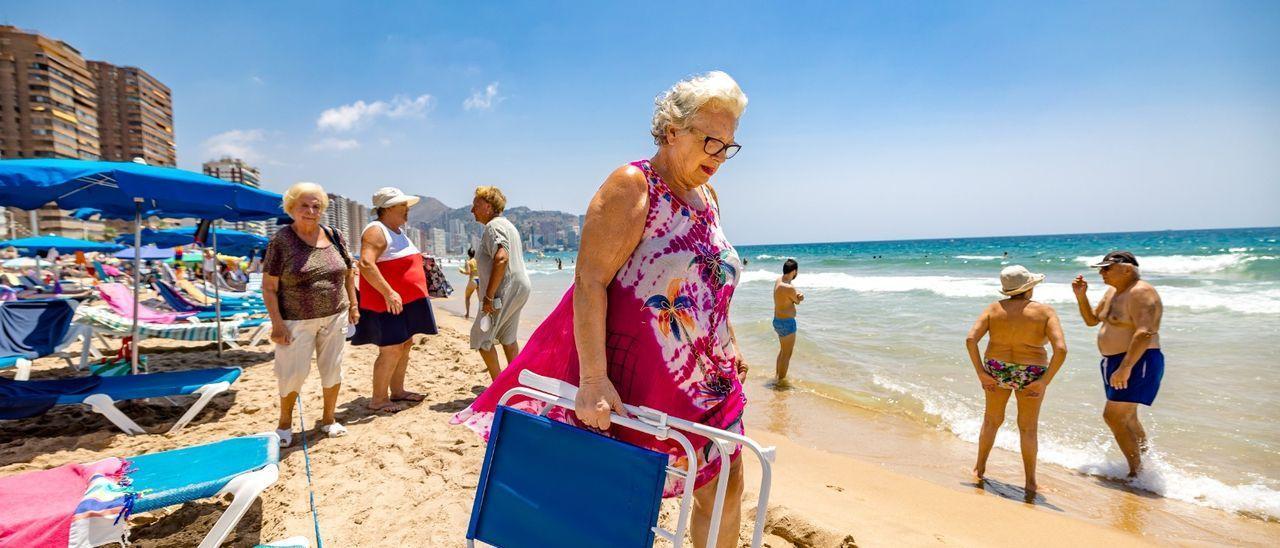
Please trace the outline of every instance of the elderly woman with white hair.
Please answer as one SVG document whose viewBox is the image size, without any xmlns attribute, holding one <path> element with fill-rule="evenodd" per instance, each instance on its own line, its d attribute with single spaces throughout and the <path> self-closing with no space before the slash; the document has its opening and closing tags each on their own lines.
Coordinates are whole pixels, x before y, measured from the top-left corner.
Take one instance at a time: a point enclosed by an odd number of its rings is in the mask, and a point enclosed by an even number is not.
<svg viewBox="0 0 1280 548">
<path fill-rule="evenodd" d="M 290 187 L 284 194 L 283 209 L 293 219 L 293 223 L 279 230 L 269 243 L 265 253 L 263 284 L 264 303 L 272 323 L 271 339 L 275 344 L 275 368 L 281 401 L 278 428 L 282 446 L 290 446 L 292 439 L 292 413 L 296 398 L 309 372 L 313 356 L 320 375 L 323 395 L 323 410 L 319 429 L 330 438 L 345 435 L 346 428 L 337 422 L 334 413 L 343 375 L 341 367 L 346 344 L 345 335 L 348 324 L 358 324 L 353 263 L 340 233 L 320 224 L 329 201 L 324 189 L 315 183 L 301 182 Z"/>
<path fill-rule="evenodd" d="M 733 78 L 718 70 L 680 81 L 657 98 L 650 131 L 658 150 L 651 158 L 624 164 L 608 176 L 588 205 L 576 267 L 575 284 L 528 341 L 522 353 L 474 403 L 453 418 L 486 435 L 498 398 L 517 383 L 523 369 L 579 385 L 575 413 L 550 413 L 557 420 L 607 432 L 616 438 L 668 454 L 678 468 L 686 464 L 683 450 L 672 440 L 659 440 L 627 429 L 611 428 L 610 412 L 624 412 L 622 404 L 648 407 L 717 428 L 741 433 L 745 398 L 740 380 L 747 370 L 729 321 L 729 306 L 741 272 L 740 258 L 722 230 L 720 204 L 708 182 L 740 148 L 734 135 L 748 100 Z M 699 439 L 693 532 L 694 545 L 705 546 L 709 534 L 716 475 L 723 457 L 731 460 L 727 499 L 717 538 L 719 546 L 736 546 L 741 518 L 742 472 L 738 450 L 723 456 L 709 440 Z M 682 495 L 683 483 L 671 478 L 664 492 L 669 496 Z M 511 402 L 518 408 L 539 409 L 539 403 L 517 397 Z"/>
</svg>

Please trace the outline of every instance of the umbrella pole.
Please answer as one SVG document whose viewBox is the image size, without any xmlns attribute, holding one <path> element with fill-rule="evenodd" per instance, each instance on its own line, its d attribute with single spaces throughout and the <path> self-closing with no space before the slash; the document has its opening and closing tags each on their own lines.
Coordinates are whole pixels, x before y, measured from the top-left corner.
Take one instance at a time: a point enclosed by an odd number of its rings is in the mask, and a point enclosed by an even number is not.
<svg viewBox="0 0 1280 548">
<path fill-rule="evenodd" d="M 34 210 L 28 210 L 29 220 L 32 237 L 39 237 L 40 235 L 38 228 L 38 211 L 33 209 Z M 38 282 L 42 281 L 42 274 L 38 252 L 35 256 L 35 271 L 37 283 Z"/>
<path fill-rule="evenodd" d="M 220 303 L 220 286 L 215 279 L 213 284 L 215 297 L 215 311 L 217 331 L 217 355 L 221 358 L 223 349 L 222 330 L 222 319 Z M 215 257 L 214 276 L 219 276 L 220 265 L 218 262 L 217 239 L 217 233 L 221 226 L 221 220 L 214 221 L 214 227 L 211 241 Z"/>
<path fill-rule="evenodd" d="M 138 321 L 140 290 L 140 280 L 141 276 L 140 263 L 141 235 L 141 218 L 142 198 L 135 198 L 134 254 L 133 261 L 133 306 L 130 353 L 131 367 L 132 374 L 138 374 L 138 334 L 139 330 Z"/>
</svg>

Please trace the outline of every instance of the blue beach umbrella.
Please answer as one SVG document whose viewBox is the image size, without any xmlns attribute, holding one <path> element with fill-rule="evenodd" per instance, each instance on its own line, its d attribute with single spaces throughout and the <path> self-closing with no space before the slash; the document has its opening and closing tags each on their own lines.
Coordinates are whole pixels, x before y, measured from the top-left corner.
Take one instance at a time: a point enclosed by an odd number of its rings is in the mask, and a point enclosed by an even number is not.
<svg viewBox="0 0 1280 548">
<path fill-rule="evenodd" d="M 154 245 L 144 245 L 140 250 L 140 258 L 144 260 L 166 260 L 174 258 L 175 252 L 171 249 L 161 249 Z M 127 248 L 114 254 L 115 257 L 123 259 L 133 259 L 136 251 L 134 248 Z"/>
<path fill-rule="evenodd" d="M 135 221 L 134 248 L 141 248 L 141 220 L 143 216 L 233 220 L 259 220 L 282 217 L 281 196 L 271 192 L 222 180 L 206 175 L 173 168 L 152 166 L 140 163 L 91 161 L 60 159 L 33 159 L 29 160 L 0 160 L 0 205 L 32 210 L 52 202 L 62 209 L 75 210 L 90 208 L 103 217 L 121 219 L 131 218 Z M 133 335 L 137 336 L 137 306 L 140 278 L 135 275 Z M 140 266 L 140 258 L 134 257 L 136 272 Z M 132 355 L 135 374 L 137 352 Z"/>
<path fill-rule="evenodd" d="M 266 237 L 234 230 L 218 228 L 210 231 L 216 238 L 219 252 L 231 255 L 243 256 L 247 255 L 255 249 L 264 249 L 269 241 Z M 159 248 L 169 248 L 193 244 L 196 231 L 196 227 L 181 227 L 172 229 L 158 230 L 144 229 L 141 234 L 141 241 L 145 244 L 153 245 Z M 133 237 L 127 235 L 116 238 L 117 242 L 124 243 Z"/>
<path fill-rule="evenodd" d="M 16 239 L 0 242 L 0 248 L 16 247 L 21 255 L 28 256 L 42 255 L 55 248 L 62 254 L 72 253 L 76 251 L 91 252 L 113 252 L 121 250 L 124 246 L 110 242 L 97 242 L 51 235 Z"/>
<path fill-rule="evenodd" d="M 284 216 L 280 207 L 281 196 L 271 192 L 180 169 L 125 162 L 112 162 L 59 159 L 34 159 L 30 160 L 0 160 L 0 205 L 32 210 L 51 202 L 66 210 L 91 208 L 110 218 L 134 218 L 139 212 L 147 216 L 235 220 L 259 220 Z"/>
</svg>

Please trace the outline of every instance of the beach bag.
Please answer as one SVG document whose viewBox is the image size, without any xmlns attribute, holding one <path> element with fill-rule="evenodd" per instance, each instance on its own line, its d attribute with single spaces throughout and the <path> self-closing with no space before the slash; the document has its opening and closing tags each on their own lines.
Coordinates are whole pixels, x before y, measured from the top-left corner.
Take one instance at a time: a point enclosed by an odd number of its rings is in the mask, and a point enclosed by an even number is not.
<svg viewBox="0 0 1280 548">
<path fill-rule="evenodd" d="M 108 377 L 128 375 L 132 373 L 130 354 L 132 347 L 132 337 L 125 337 L 119 350 L 115 356 L 105 358 L 89 364 L 89 372 L 93 375 Z M 146 371 L 147 357 L 139 355 L 139 371 Z"/>
</svg>

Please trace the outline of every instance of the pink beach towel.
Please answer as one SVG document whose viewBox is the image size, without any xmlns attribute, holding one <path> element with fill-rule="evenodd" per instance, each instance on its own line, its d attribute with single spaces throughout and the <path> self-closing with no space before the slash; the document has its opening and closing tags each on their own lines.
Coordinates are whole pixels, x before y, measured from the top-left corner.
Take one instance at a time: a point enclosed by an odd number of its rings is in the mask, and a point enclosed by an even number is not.
<svg viewBox="0 0 1280 548">
<path fill-rule="evenodd" d="M 120 283 L 103 283 L 98 286 L 102 298 L 116 313 L 128 319 L 133 319 L 133 295 L 131 289 Z M 193 315 L 195 312 L 181 313 L 159 311 L 139 303 L 138 310 L 138 320 L 142 322 L 166 324 L 170 324 Z"/>
<path fill-rule="evenodd" d="M 92 478 L 96 475 L 120 477 L 124 474 L 128 462 L 117 458 L 108 459 L 88 464 L 69 464 L 46 470 L 26 473 L 0 478 L 0 546 L 30 547 L 34 548 L 55 547 L 63 548 L 68 546 L 71 525 L 77 508 L 85 494 Z"/>
</svg>

